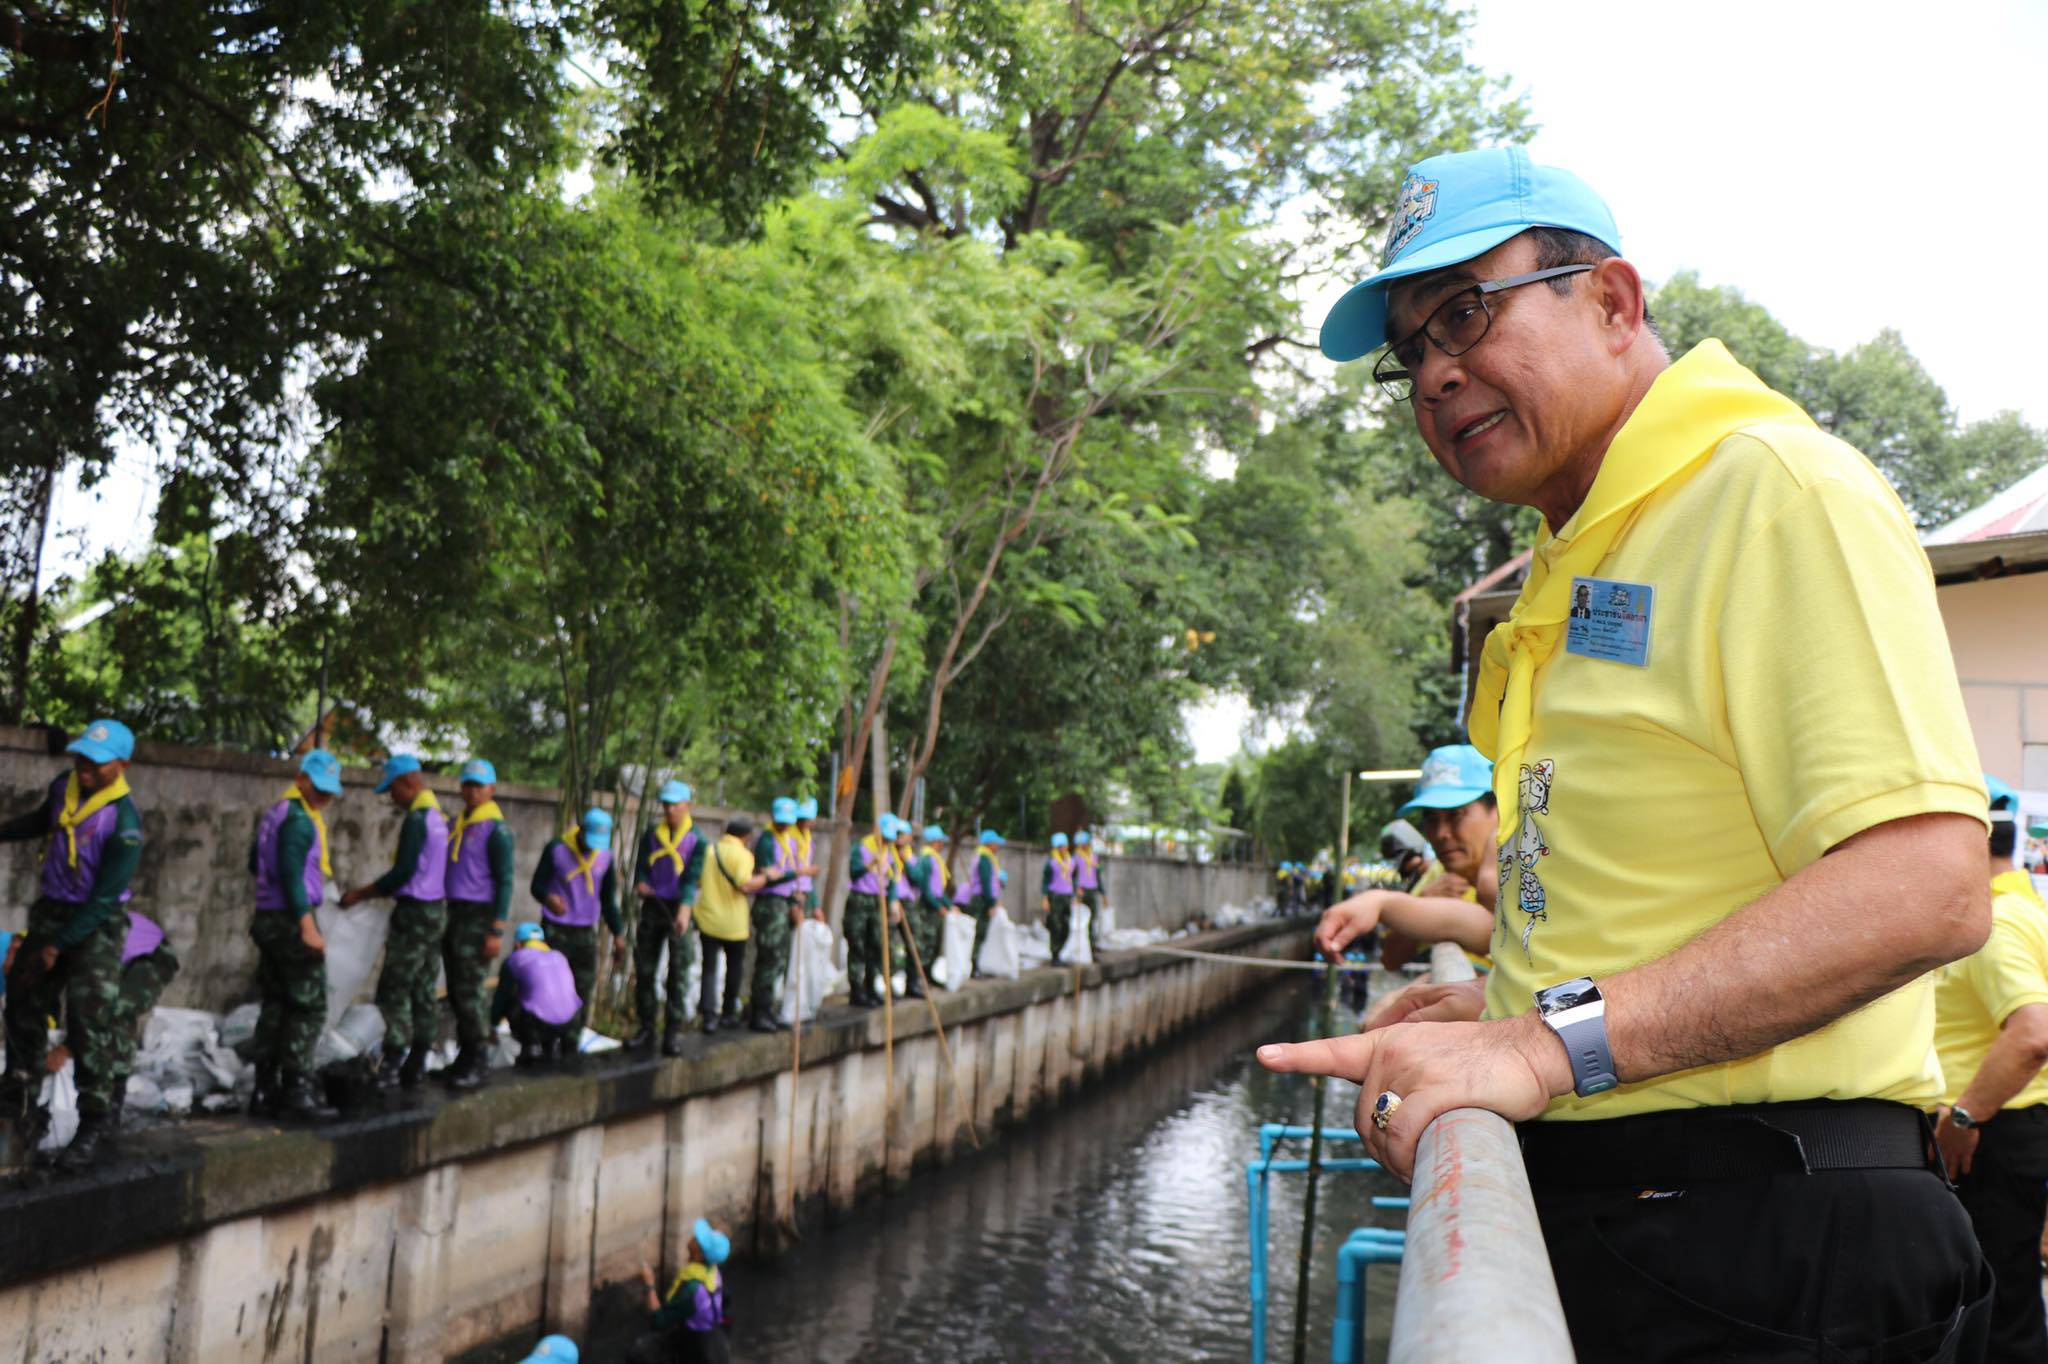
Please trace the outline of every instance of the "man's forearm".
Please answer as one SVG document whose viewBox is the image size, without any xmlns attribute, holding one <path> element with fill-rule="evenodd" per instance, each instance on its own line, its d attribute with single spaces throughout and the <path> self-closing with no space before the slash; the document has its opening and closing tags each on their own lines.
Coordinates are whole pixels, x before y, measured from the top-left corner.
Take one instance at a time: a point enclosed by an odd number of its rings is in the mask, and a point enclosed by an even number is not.
<svg viewBox="0 0 2048 1364">
<path fill-rule="evenodd" d="M 1417 942 L 1449 941 L 1472 953 L 1484 955 L 1490 951 L 1494 924 L 1494 915 L 1473 902 L 1433 897 L 1420 897 L 1400 892 L 1387 892 L 1379 912 L 1380 923 L 1387 928 Z"/>
<path fill-rule="evenodd" d="M 1983 826 L 1965 815 L 1935 814 L 1894 821 L 1858 834 L 1757 900 L 1665 956 L 1601 981 L 1608 1034 L 1618 1076 L 1624 1083 L 1751 1056 L 1813 1031 L 1981 946 L 1990 931 L 1989 895 L 1983 872 Z M 1897 907 L 1881 916 L 1875 906 Z"/>
<path fill-rule="evenodd" d="M 2010 1017 L 1958 1101 L 1961 1107 L 1980 1123 L 1993 1117 L 2030 1083 L 2048 1061 L 2048 1005 L 2027 1005 Z"/>
</svg>

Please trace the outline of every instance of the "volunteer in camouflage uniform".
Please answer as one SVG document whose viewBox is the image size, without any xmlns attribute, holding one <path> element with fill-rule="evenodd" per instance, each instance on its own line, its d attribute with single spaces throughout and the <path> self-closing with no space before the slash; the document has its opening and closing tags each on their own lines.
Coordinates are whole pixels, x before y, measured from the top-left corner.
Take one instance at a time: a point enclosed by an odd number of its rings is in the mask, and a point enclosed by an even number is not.
<svg viewBox="0 0 2048 1364">
<path fill-rule="evenodd" d="M 436 994 L 442 941 L 447 921 L 445 884 L 448 868 L 449 826 L 413 755 L 400 753 L 387 759 L 375 793 L 384 794 L 405 814 L 392 867 L 373 883 L 349 890 L 339 902 L 344 910 L 374 896 L 394 896 L 375 999 L 385 1024 L 382 1060 L 376 1079 L 379 1088 L 415 1087 L 423 1077 L 426 1059 L 438 1036 L 439 1021 Z"/>
<path fill-rule="evenodd" d="M 780 1020 L 778 985 L 788 964 L 792 932 L 804 914 L 803 877 L 815 876 L 817 869 L 801 858 L 797 802 L 791 797 L 778 797 L 771 803 L 772 828 L 762 834 L 754 847 L 756 867 L 765 871 L 768 880 L 753 899 L 750 920 L 755 953 L 751 990 L 749 1027 L 756 1032 L 780 1031 L 788 1027 Z"/>
<path fill-rule="evenodd" d="M 38 807 L 0 826 L 0 843 L 47 838 L 37 899 L 30 906 L 28 931 L 17 947 L 5 997 L 6 1073 L 0 1080 L 0 1114 L 13 1121 L 29 1148 L 43 1135 L 48 1119 L 37 1104 L 47 1047 L 46 1021 L 64 1000 L 66 1041 L 75 1061 L 80 1123 L 71 1143 L 55 1159 L 60 1168 L 81 1169 L 91 1164 L 113 1125 L 119 1073 L 119 971 L 128 922 L 121 909 L 140 858 L 143 828 L 124 775 L 135 743 L 129 729 L 116 720 L 97 719 L 65 750 L 72 755 L 72 771 L 54 780 Z"/>
<path fill-rule="evenodd" d="M 665 1004 L 662 1055 L 680 1056 L 688 1018 L 687 975 L 695 953 L 688 931 L 703 872 L 705 840 L 693 827 L 691 786 L 679 780 L 669 780 L 658 792 L 664 818 L 644 833 L 640 841 L 634 886 L 640 901 L 634 946 L 635 992 L 639 1030 L 625 1044 L 630 1050 L 648 1047 L 655 1041 L 657 1005 Z M 665 948 L 669 959 L 665 988 L 658 997 L 657 978 Z"/>
<path fill-rule="evenodd" d="M 117 1119 L 124 1106 L 126 1084 L 131 1075 L 144 1021 L 181 965 L 169 947 L 163 928 L 151 919 L 131 909 L 126 912 L 127 931 L 124 942 L 117 1000 L 116 1044 L 118 1048 L 117 1071 L 112 1092 L 112 1110 Z"/>
<path fill-rule="evenodd" d="M 500 969 L 499 982 L 490 1007 L 490 1023 L 509 1019 L 512 1034 L 521 1046 L 515 1063 L 522 1068 L 540 1066 L 557 1046 L 563 1029 L 581 1007 L 570 968 L 562 954 L 549 949 L 541 924 L 524 921 L 515 931 L 515 946 Z"/>
<path fill-rule="evenodd" d="M 593 806 L 585 811 L 578 824 L 544 847 L 530 883 L 530 892 L 542 906 L 542 920 L 547 944 L 569 961 L 579 1003 L 574 1015 L 555 1037 L 551 1052 L 578 1051 L 583 1027 L 589 1018 L 597 974 L 598 943 L 597 925 L 600 914 L 613 935 L 614 963 L 623 961 L 626 949 L 611 842 L 614 824 L 611 814 Z"/>
<path fill-rule="evenodd" d="M 873 985 L 877 974 L 886 982 L 890 973 L 883 959 L 880 915 L 891 898 L 894 867 L 889 841 L 894 837 L 896 819 L 885 811 L 875 824 L 875 831 L 854 845 L 848 860 L 849 889 L 843 923 L 847 946 L 850 1004 L 861 1009 L 881 1005 L 882 997 Z"/>
<path fill-rule="evenodd" d="M 1041 911 L 1044 915 L 1051 942 L 1052 960 L 1057 962 L 1066 942 L 1071 927 L 1071 913 L 1075 890 L 1074 865 L 1066 833 L 1053 833 L 1041 876 Z"/>
<path fill-rule="evenodd" d="M 1077 897 L 1090 911 L 1089 927 L 1091 943 L 1100 945 L 1103 929 L 1102 906 L 1106 889 L 1104 870 L 1098 860 L 1089 830 L 1079 830 L 1073 837 L 1074 848 L 1073 871 Z"/>
<path fill-rule="evenodd" d="M 797 835 L 797 854 L 805 865 L 817 865 L 813 856 L 815 822 L 819 814 L 819 803 L 815 797 L 805 797 L 798 802 Z M 806 910 L 812 918 L 825 922 L 821 896 L 813 874 L 798 877 L 799 888 Z"/>
<path fill-rule="evenodd" d="M 441 955 L 459 1048 L 457 1059 L 442 1075 L 451 1089 L 468 1090 L 483 1085 L 489 1074 L 491 1029 L 484 991 L 491 966 L 497 959 L 508 920 L 515 879 L 515 840 L 495 799 L 495 769 L 488 760 L 472 759 L 461 769 L 461 791 L 464 807 L 450 832 L 446 880 L 447 920 L 441 943 Z"/>
<path fill-rule="evenodd" d="M 912 965 L 906 983 L 905 996 L 920 999 L 926 994 L 925 983 L 940 949 L 945 912 L 950 908 L 949 877 L 946 865 L 947 836 L 940 826 L 933 824 L 924 829 L 922 850 L 910 865 L 907 875 L 914 895 L 907 909 L 909 920 L 908 931 L 913 937 L 922 972 Z"/>
<path fill-rule="evenodd" d="M 342 789 L 340 762 L 331 753 L 316 749 L 303 755 L 295 781 L 259 822 L 248 862 L 255 879 L 255 911 L 250 930 L 259 952 L 257 982 L 261 1005 L 254 1036 L 256 1078 L 251 1114 L 316 1119 L 336 1116 L 315 1094 L 312 1079 L 315 1045 L 324 1026 L 327 1003 L 325 945 L 315 917 L 331 867 L 326 826 L 321 812 Z"/>
<path fill-rule="evenodd" d="M 1006 877 L 1001 869 L 998 850 L 1006 843 L 998 831 L 986 830 L 979 835 L 975 858 L 955 896 L 955 902 L 975 920 L 975 933 L 971 958 L 974 977 L 980 977 L 979 958 L 991 917 L 999 902 Z"/>
</svg>

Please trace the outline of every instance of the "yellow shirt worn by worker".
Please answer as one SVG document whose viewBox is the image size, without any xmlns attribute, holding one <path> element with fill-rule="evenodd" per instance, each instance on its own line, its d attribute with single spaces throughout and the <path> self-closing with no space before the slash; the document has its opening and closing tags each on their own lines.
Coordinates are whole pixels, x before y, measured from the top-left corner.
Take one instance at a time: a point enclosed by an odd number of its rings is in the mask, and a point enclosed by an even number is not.
<svg viewBox="0 0 2048 1364">
<path fill-rule="evenodd" d="M 728 834 L 721 837 L 708 852 L 700 883 L 695 921 L 701 935 L 728 941 L 744 940 L 750 936 L 749 898 L 738 888 L 754 877 L 755 857 L 742 841 Z"/>
<path fill-rule="evenodd" d="M 1583 508 L 1554 536 L 1545 532 L 1514 617 L 1489 636 L 1470 722 L 1475 745 L 1494 756 L 1501 813 L 1500 883 L 1485 1012 L 1499 1018 L 1530 1010 L 1534 991 L 1586 974 L 1598 979 L 1665 955 L 1774 888 L 1858 831 L 1930 811 L 1986 818 L 1984 789 L 1926 559 L 1905 510 L 1874 466 L 1707 341 L 1662 373 L 1612 444 Z M 1876 1097 L 1927 1107 L 1941 1092 L 1933 1044 L 1933 979 L 1929 975 L 1823 1028 L 1757 1056 L 1553 1101 L 1546 1119 L 1603 1118 L 1708 1105 Z M 1871 905 L 1874 916 L 1911 907 Z"/>
<path fill-rule="evenodd" d="M 1985 946 L 1968 958 L 1946 965 L 1937 975 L 1935 1041 L 1944 1079 L 1943 1103 L 1955 1104 L 1976 1075 L 2002 1027 L 2014 1012 L 2028 1004 L 2048 1004 L 2048 912 L 2025 872 L 2012 871 L 1992 879 L 1992 928 Z M 2048 1104 L 2048 1070 L 2036 1074 L 2003 1108 L 2008 1109 Z"/>
</svg>

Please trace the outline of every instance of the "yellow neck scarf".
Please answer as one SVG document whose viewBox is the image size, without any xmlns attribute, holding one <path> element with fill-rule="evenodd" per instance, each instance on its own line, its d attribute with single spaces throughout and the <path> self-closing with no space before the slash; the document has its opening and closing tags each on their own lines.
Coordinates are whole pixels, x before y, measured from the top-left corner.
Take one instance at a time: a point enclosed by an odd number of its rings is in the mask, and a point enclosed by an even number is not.
<svg viewBox="0 0 2048 1364">
<path fill-rule="evenodd" d="M 320 867 L 324 876 L 332 877 L 327 831 L 321 811 L 313 807 L 298 786 L 295 784 L 287 788 L 283 798 L 299 802 L 309 816 L 316 830 Z M 284 869 L 280 869 L 280 874 L 284 874 Z"/>
<path fill-rule="evenodd" d="M 794 842 L 800 862 L 806 865 L 810 864 L 810 858 L 813 840 L 812 832 L 798 827 L 794 835 Z"/>
<path fill-rule="evenodd" d="M 2048 911 L 2048 901 L 2044 901 L 2036 888 L 2030 875 L 2022 869 L 2012 869 L 1991 879 L 1990 888 L 1992 895 L 2014 894 L 2026 897 Z"/>
<path fill-rule="evenodd" d="M 1574 577 L 1595 574 L 1653 494 L 1691 477 L 1730 433 L 1770 421 L 1813 424 L 1805 412 L 1738 364 L 1719 341 L 1706 340 L 1660 375 L 1609 447 L 1584 504 L 1559 532 L 1543 525 L 1524 586 L 1508 620 L 1496 626 L 1486 639 L 1468 725 L 1473 745 L 1494 759 L 1494 786 L 1500 813 L 1498 840 L 1504 844 L 1518 834 L 1520 770 L 1531 734 L 1536 676 L 1564 640 Z"/>
<path fill-rule="evenodd" d="M 950 880 L 945 859 L 936 848 L 927 848 L 925 854 L 938 871 L 940 887 L 942 891 L 949 886 Z"/>
<path fill-rule="evenodd" d="M 429 789 L 422 789 L 414 798 L 408 807 L 408 812 L 415 812 L 438 808 L 438 801 L 434 793 Z"/>
<path fill-rule="evenodd" d="M 717 1293 L 720 1281 L 719 1271 L 714 1267 L 693 1261 L 688 1263 L 676 1277 L 665 1300 L 672 1300 L 686 1283 L 694 1281 L 703 1284 L 709 1293 Z"/>
<path fill-rule="evenodd" d="M 485 802 L 472 810 L 465 809 L 458 817 L 452 832 L 449 860 L 453 862 L 459 859 L 463 836 L 468 827 L 492 821 L 503 821 L 503 814 L 495 800 Z"/>
<path fill-rule="evenodd" d="M 888 846 L 874 833 L 863 838 L 861 846 L 870 853 L 870 865 L 881 872 L 887 872 L 894 862 Z"/>
<path fill-rule="evenodd" d="M 131 792 L 123 774 L 80 804 L 81 790 L 75 770 L 66 779 L 63 808 L 58 813 L 58 824 L 66 839 L 69 866 L 76 868 L 78 860 L 75 830 L 95 813 Z"/>
<path fill-rule="evenodd" d="M 1063 874 L 1071 874 L 1073 857 L 1069 849 L 1051 849 L 1050 858 L 1059 868 Z"/>
<path fill-rule="evenodd" d="M 577 875 L 583 876 L 589 889 L 594 893 L 596 889 L 594 877 L 594 864 L 599 852 L 581 849 L 580 826 L 574 826 L 562 835 L 561 841 L 577 861 L 577 865 L 565 880 L 573 881 Z"/>
<path fill-rule="evenodd" d="M 655 825 L 654 832 L 658 850 L 650 860 L 650 867 L 664 857 L 672 858 L 679 875 L 685 870 L 684 860 L 679 850 L 680 843 L 693 827 L 693 818 L 686 813 L 681 829 L 673 828 L 665 818 Z"/>
</svg>

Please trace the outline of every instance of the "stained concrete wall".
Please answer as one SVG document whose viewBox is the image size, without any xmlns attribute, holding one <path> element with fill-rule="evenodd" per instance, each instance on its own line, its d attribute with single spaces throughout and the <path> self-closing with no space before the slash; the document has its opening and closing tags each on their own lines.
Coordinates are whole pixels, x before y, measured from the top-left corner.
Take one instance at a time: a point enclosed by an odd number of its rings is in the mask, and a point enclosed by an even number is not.
<svg viewBox="0 0 2048 1364">
<path fill-rule="evenodd" d="M 292 779 L 292 764 L 217 750 L 143 742 L 129 776 L 145 825 L 145 847 L 132 904 L 161 922 L 181 966 L 162 1003 L 221 1012 L 252 998 L 256 953 L 247 931 L 251 902 L 248 850 L 256 823 Z M 1121 925 L 1178 928 L 1194 918 L 1209 919 L 1224 905 L 1248 906 L 1271 894 L 1264 867 L 1213 866 L 1134 857 L 1109 860 L 1105 872 Z M 354 768 L 344 774 L 345 792 L 326 812 L 335 880 L 342 887 L 371 881 L 388 867 L 401 817 L 387 798 L 374 795 L 375 771 Z M 29 808 L 66 767 L 60 743 L 44 731 L 0 727 L 0 816 Z M 541 847 L 559 832 L 557 791 L 502 783 L 496 796 L 517 839 L 520 886 L 514 898 L 514 918 L 536 918 L 537 911 L 523 887 Z M 0 930 L 21 930 L 36 891 L 41 845 L 0 845 Z M 1043 849 L 1019 846 L 1003 852 L 1010 879 L 1006 903 L 1014 920 L 1035 920 Z M 430 779 L 449 811 L 459 808 L 458 785 L 450 777 Z M 729 812 L 699 804 L 696 817 L 709 830 L 721 827 Z M 820 860 L 833 856 L 827 839 L 820 839 Z M 375 916 L 381 911 L 367 905 L 353 913 Z"/>
<path fill-rule="evenodd" d="M 984 982 L 940 998 L 944 1045 L 925 1006 L 900 1001 L 888 1047 L 883 1014 L 836 1010 L 803 1032 L 801 1075 L 791 1082 L 791 1038 L 694 1039 L 682 1060 L 600 1060 L 575 1073 L 497 1083 L 482 1091 L 307 1132 L 216 1119 L 134 1137 L 105 1177 L 0 1191 L 0 1363 L 118 1358 L 133 1361 L 433 1361 L 554 1331 L 604 1333 L 638 1317 L 637 1267 L 644 1256 L 673 1271 L 697 1215 L 725 1224 L 741 1247 L 772 1254 L 796 1228 L 843 1215 L 860 1200 L 905 1184 L 1145 1054 L 1157 1041 L 1277 976 L 1257 966 L 1122 952 L 1086 969 L 1040 969 L 1015 982 Z M 1198 935 L 1188 944 L 1248 958 L 1303 956 L 1311 926 L 1299 919 Z"/>
</svg>

